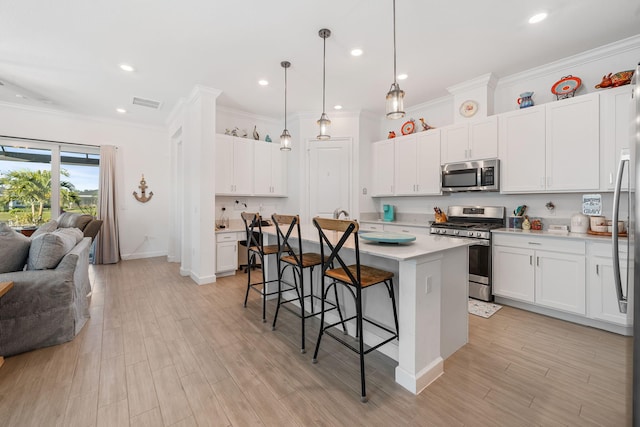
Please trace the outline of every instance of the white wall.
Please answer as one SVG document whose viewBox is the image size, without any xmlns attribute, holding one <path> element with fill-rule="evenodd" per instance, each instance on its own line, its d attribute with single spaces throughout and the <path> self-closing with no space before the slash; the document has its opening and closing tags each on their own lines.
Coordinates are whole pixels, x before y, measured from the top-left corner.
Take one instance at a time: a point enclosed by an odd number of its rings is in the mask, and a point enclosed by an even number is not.
<svg viewBox="0 0 640 427">
<path fill-rule="evenodd" d="M 167 173 L 169 166 L 168 138 L 165 129 L 152 127 L 132 125 L 127 123 L 66 114 L 44 109 L 26 108 L 8 104 L 0 104 L 0 134 L 11 136 L 93 145 L 113 145 L 118 147 L 118 190 L 117 202 L 119 219 L 120 245 L 121 254 L 124 259 L 167 255 L 167 231 L 168 220 L 167 209 L 169 201 L 169 177 Z M 143 204 L 134 199 L 132 191 L 140 193 L 139 184 L 143 173 L 148 186 L 147 192 L 153 191 L 154 195 L 151 201 Z"/>
</svg>

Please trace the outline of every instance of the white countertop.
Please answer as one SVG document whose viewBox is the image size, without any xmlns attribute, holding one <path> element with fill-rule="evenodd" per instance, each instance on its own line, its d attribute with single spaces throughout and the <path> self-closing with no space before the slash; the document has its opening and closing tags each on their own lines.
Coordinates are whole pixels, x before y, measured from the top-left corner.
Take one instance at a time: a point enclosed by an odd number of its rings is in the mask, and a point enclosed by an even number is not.
<svg viewBox="0 0 640 427">
<path fill-rule="evenodd" d="M 424 236 L 416 235 L 416 240 L 410 243 L 394 244 L 370 242 L 360 239 L 360 254 L 368 254 L 399 261 L 403 261 L 456 248 L 469 245 L 474 243 L 473 239 L 455 238 L 443 236 L 430 235 Z M 302 240 L 318 244 L 319 240 L 318 230 L 311 225 L 301 226 Z M 273 236 L 277 234 L 274 226 L 262 228 L 263 233 Z M 355 247 L 353 241 L 349 241 L 344 245 L 349 248 Z"/>
<path fill-rule="evenodd" d="M 611 242 L 611 236 L 591 235 L 593 234 L 564 232 L 562 233 L 554 232 L 550 232 L 546 230 L 525 230 L 513 228 L 502 228 L 493 230 L 492 233 L 524 235 L 530 235 L 540 237 L 563 238 L 568 239 L 591 240 L 601 242 Z M 626 240 L 626 236 L 619 236 L 619 239 Z"/>
<path fill-rule="evenodd" d="M 429 228 L 432 221 L 424 222 L 402 221 L 386 221 L 379 219 L 374 219 L 372 220 L 360 220 L 359 223 L 380 224 L 392 225 L 403 226 L 409 226 Z"/>
</svg>

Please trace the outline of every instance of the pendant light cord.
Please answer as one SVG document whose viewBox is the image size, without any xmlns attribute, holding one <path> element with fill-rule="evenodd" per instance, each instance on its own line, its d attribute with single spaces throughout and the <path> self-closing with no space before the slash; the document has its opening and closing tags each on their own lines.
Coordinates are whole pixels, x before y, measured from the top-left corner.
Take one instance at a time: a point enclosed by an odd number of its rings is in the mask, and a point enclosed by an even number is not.
<svg viewBox="0 0 640 427">
<path fill-rule="evenodd" d="M 284 127 L 286 131 L 287 127 L 287 70 L 287 66 L 284 67 L 285 71 L 285 79 L 284 104 L 284 122 L 285 126 Z"/>
<path fill-rule="evenodd" d="M 394 60 L 394 84 L 397 84 L 397 80 L 396 61 L 396 11 L 395 4 L 396 4 L 395 0 L 393 0 L 393 38 Z"/>
<path fill-rule="evenodd" d="M 325 94 L 326 88 L 325 90 L 326 70 L 326 37 L 327 36 L 323 37 L 323 114 L 325 114 Z"/>
</svg>

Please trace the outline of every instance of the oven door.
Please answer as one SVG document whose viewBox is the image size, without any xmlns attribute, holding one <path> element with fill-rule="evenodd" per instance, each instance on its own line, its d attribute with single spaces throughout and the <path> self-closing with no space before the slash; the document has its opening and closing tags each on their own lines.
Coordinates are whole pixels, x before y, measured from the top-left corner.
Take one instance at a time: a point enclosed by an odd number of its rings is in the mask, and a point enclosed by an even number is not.
<svg viewBox="0 0 640 427">
<path fill-rule="evenodd" d="M 492 301 L 491 278 L 491 248 L 489 240 L 481 240 L 476 244 L 469 246 L 469 296 L 473 298 L 488 301 Z"/>
</svg>

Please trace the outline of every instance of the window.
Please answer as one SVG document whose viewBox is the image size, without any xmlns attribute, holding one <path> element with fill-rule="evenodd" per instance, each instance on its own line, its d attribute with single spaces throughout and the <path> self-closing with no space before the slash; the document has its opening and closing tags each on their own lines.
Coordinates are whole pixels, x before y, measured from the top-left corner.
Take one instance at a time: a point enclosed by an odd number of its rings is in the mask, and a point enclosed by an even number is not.
<svg viewBox="0 0 640 427">
<path fill-rule="evenodd" d="M 25 141 L 18 139 L 0 138 L 0 221 L 5 221 L 14 226 L 36 226 L 58 216 L 62 210 L 86 213 L 96 216 L 99 180 L 99 147 L 52 143 L 41 141 Z"/>
</svg>

